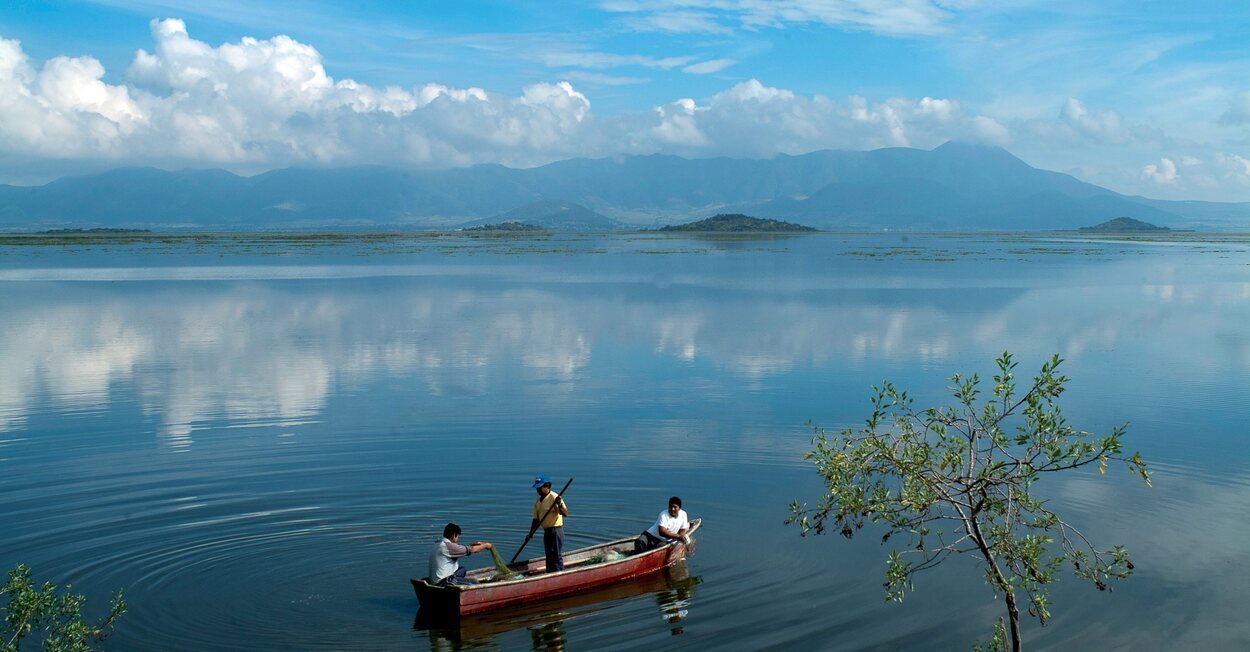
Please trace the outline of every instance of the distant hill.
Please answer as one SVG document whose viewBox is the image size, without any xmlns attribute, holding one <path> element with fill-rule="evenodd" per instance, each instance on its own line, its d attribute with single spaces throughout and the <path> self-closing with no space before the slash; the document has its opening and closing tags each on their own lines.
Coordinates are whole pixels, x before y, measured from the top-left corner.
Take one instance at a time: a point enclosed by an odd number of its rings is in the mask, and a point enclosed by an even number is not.
<svg viewBox="0 0 1250 652">
<path fill-rule="evenodd" d="M 730 212 L 805 224 L 816 228 L 1026 230 L 1075 229 L 1123 216 L 1174 228 L 1250 229 L 1250 203 L 1174 202 L 1125 196 L 1060 173 L 1033 168 L 1002 148 L 951 142 L 931 150 L 888 148 L 869 151 L 828 150 L 766 159 L 689 159 L 666 155 L 571 159 L 524 170 L 489 164 L 448 170 L 419 170 L 380 166 L 336 168 L 287 168 L 245 178 L 222 170 L 117 169 L 97 174 L 66 177 L 38 187 L 0 186 L 0 229 L 117 228 L 273 229 L 278 228 L 446 228 L 512 221 L 558 230 L 603 230 L 662 226 Z"/>
<path fill-rule="evenodd" d="M 1182 217 L 1063 174 L 1035 169 L 1001 148 L 962 144 L 951 142 L 927 152 L 908 148 L 878 149 L 859 166 L 847 170 L 837 179 L 802 198 L 780 198 L 745 209 L 753 214 L 784 219 L 797 219 L 820 227 L 877 228 L 1016 230 L 1074 229 L 1094 221 L 1126 214 L 1168 223 L 1182 222 Z"/>
<path fill-rule="evenodd" d="M 739 214 L 719 214 L 710 218 L 679 225 L 667 225 L 658 230 L 663 231 L 694 232 L 775 233 L 814 232 L 818 230 L 811 227 L 772 219 L 762 219 Z"/>
<path fill-rule="evenodd" d="M 1229 203 L 1223 202 L 1155 200 L 1137 196 L 1130 196 L 1132 201 L 1182 217 L 1182 221 L 1173 223 L 1173 228 L 1180 228 L 1206 230 L 1250 230 L 1250 202 Z"/>
<path fill-rule="evenodd" d="M 1171 231 L 1171 229 L 1154 225 L 1129 217 L 1118 217 L 1091 227 L 1081 227 L 1079 230 L 1083 232 L 1162 232 Z"/>
<path fill-rule="evenodd" d="M 548 230 L 540 226 L 518 222 L 501 222 L 503 223 L 486 224 L 477 226 L 465 227 L 462 231 L 469 232 L 515 233 L 524 232 L 545 232 Z"/>
<path fill-rule="evenodd" d="M 576 203 L 549 200 L 530 203 L 489 218 L 467 223 L 471 225 L 494 223 L 524 223 L 555 231 L 609 231 L 636 227 L 605 216 Z"/>
</svg>

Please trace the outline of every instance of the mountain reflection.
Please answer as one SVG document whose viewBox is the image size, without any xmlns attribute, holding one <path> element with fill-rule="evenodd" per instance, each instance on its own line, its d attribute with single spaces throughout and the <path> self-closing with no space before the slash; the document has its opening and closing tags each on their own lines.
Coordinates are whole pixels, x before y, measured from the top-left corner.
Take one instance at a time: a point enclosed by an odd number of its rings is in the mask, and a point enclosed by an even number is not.
<svg viewBox="0 0 1250 652">
<path fill-rule="evenodd" d="M 1156 357 L 1181 356 L 1250 368 L 1250 333 L 1231 324 L 1247 323 L 1250 283 L 1011 288 L 887 289 L 830 288 L 786 293 L 762 290 L 719 291 L 619 283 L 496 287 L 484 279 L 439 285 L 408 279 L 354 279 L 311 283 L 146 282 L 114 285 L 67 283 L 12 284 L 6 290 L 6 313 L 0 320 L 0 431 L 22 428 L 35 405 L 44 400 L 54 409 L 101 410 L 120 389 L 132 389 L 141 410 L 159 421 L 159 436 L 172 443 L 188 443 L 198 424 L 217 418 L 239 425 L 296 423 L 319 418 L 329 397 L 342 389 L 402 379 L 435 394 L 482 394 L 497 383 L 522 380 L 571 385 L 589 375 L 613 373 L 592 365 L 598 346 L 653 365 L 704 363 L 748 381 L 808 368 L 839 367 L 872 359 L 945 364 L 962 352 L 1011 348 L 1024 355 L 1075 354 L 1089 348 L 1151 346 Z M 1169 350 L 1157 344 L 1211 328 L 1225 323 L 1216 336 Z"/>
</svg>

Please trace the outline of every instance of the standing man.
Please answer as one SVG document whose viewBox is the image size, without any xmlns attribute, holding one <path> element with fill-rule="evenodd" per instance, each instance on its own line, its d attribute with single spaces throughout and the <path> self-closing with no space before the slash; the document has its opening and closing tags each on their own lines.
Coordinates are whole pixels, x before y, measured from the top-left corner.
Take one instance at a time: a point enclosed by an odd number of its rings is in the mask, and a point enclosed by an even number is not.
<svg viewBox="0 0 1250 652">
<path fill-rule="evenodd" d="M 443 530 L 443 536 L 430 553 L 428 578 L 430 583 L 441 586 L 475 584 L 476 580 L 466 577 L 466 570 L 459 565 L 459 559 L 485 549 L 493 549 L 492 543 L 486 542 L 474 542 L 466 546 L 458 543 L 462 530 L 456 523 L 448 523 Z"/>
<path fill-rule="evenodd" d="M 569 514 L 567 507 L 560 495 L 552 490 L 552 483 L 546 474 L 539 474 L 534 478 L 533 487 L 537 492 L 538 498 L 534 504 L 533 517 L 530 530 L 536 530 L 540 525 L 543 529 L 543 540 L 546 562 L 546 571 L 550 573 L 562 571 L 564 567 L 562 555 L 563 539 L 563 518 Z"/>
</svg>

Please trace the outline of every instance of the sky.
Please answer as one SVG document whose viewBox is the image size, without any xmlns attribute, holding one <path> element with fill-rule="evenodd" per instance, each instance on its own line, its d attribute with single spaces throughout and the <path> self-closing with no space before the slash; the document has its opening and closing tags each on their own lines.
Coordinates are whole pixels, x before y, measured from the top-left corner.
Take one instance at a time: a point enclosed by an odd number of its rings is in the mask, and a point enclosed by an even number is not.
<svg viewBox="0 0 1250 652">
<path fill-rule="evenodd" d="M 825 149 L 932 148 L 950 139 L 1001 146 L 1036 167 L 1061 171 L 1120 192 L 1169 199 L 1250 201 L 1250 7 L 1244 0 L 1179 2 L 1140 0 L 603 0 L 595 2 L 391 1 L 352 3 L 297 0 L 6 0 L 0 8 L 0 182 L 34 184 L 65 175 L 126 166 L 222 168 L 246 175 L 280 167 L 376 164 L 442 168 L 488 163 L 527 167 L 567 158 L 663 153 L 691 157 L 769 157 Z"/>
</svg>

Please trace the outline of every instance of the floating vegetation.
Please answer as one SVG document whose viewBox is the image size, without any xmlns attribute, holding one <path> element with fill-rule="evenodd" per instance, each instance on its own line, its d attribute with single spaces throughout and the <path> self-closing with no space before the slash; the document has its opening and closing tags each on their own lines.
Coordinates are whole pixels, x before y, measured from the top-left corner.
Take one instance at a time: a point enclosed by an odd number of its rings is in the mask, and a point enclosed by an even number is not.
<svg viewBox="0 0 1250 652">
<path fill-rule="evenodd" d="M 1078 253 L 1075 249 L 1064 248 L 1044 247 L 1039 246 L 1020 249 L 1011 249 L 1006 252 L 1015 255 L 1032 255 L 1036 254 L 1051 255 L 1066 255 Z"/>
<path fill-rule="evenodd" d="M 908 257 L 919 257 L 925 255 L 932 255 L 936 253 L 946 253 L 943 251 L 914 246 L 880 246 L 878 247 L 867 247 L 860 249 L 852 250 L 845 252 L 846 255 L 869 258 L 884 258 L 901 256 Z"/>
<path fill-rule="evenodd" d="M 501 233 L 453 231 L 318 231 L 147 232 L 140 230 L 59 230 L 42 232 L 0 233 L 0 256 L 19 253 L 28 256 L 121 253 L 127 255 L 194 255 L 218 257 L 252 256 L 270 259 L 338 254 L 359 259 L 377 256 L 487 256 L 673 255 L 682 256 L 727 253 L 787 254 L 801 241 L 806 249 L 816 242 L 828 247 L 829 255 L 884 260 L 906 259 L 922 262 L 947 262 L 971 256 L 986 261 L 992 256 L 1028 257 L 1077 254 L 1087 257 L 1126 255 L 1154 255 L 1158 249 L 1143 245 L 1182 246 L 1217 255 L 1245 254 L 1250 243 L 1250 234 L 1180 232 L 1102 235 L 1070 232 L 1000 233 L 912 233 L 824 232 L 811 234 L 638 232 L 578 233 L 516 231 Z"/>
</svg>

